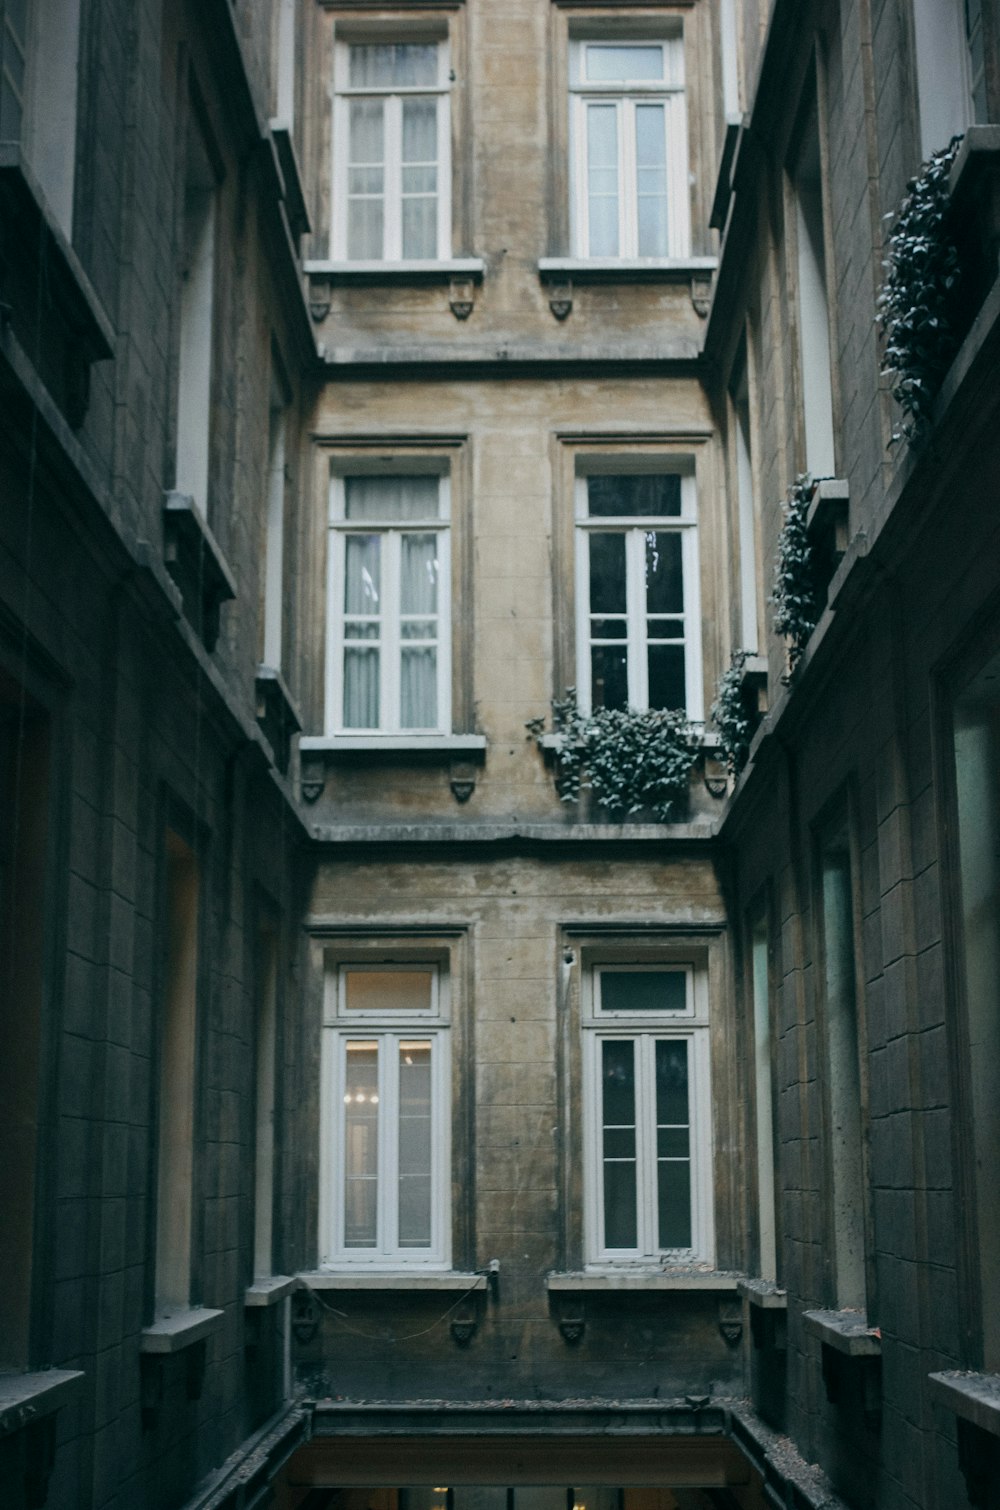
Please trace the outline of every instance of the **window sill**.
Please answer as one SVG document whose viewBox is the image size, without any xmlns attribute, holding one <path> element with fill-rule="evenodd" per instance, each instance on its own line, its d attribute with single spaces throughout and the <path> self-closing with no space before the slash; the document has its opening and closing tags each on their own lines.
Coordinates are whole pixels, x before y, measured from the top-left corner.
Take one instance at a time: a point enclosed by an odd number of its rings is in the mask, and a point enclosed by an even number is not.
<svg viewBox="0 0 1000 1510">
<path fill-rule="evenodd" d="M 652 1269 L 623 1269 L 619 1271 L 551 1273 L 546 1277 L 546 1288 L 551 1293 L 636 1291 L 653 1292 L 719 1292 L 736 1293 L 742 1276 L 735 1273 L 678 1266 L 676 1270 Z"/>
<path fill-rule="evenodd" d="M 949 1410 L 956 1416 L 994 1437 L 1000 1437 L 1000 1375 L 960 1371 L 947 1371 L 928 1375 L 931 1398 Z"/>
<path fill-rule="evenodd" d="M 52 1369 L 28 1373 L 0 1373 L 0 1436 L 7 1435 L 32 1425 L 38 1420 L 56 1412 L 77 1395 L 86 1376 L 83 1372 Z"/>
<path fill-rule="evenodd" d="M 287 772 L 291 739 L 302 727 L 301 716 L 282 675 L 278 669 L 259 663 L 255 676 L 256 720 L 271 747 L 278 768 L 283 774 Z"/>
<path fill-rule="evenodd" d="M 464 1293 L 487 1290 L 488 1275 L 471 1273 L 420 1271 L 407 1272 L 349 1271 L 324 1269 L 299 1274 L 296 1278 L 310 1290 L 334 1290 L 455 1292 Z"/>
<path fill-rule="evenodd" d="M 384 735 L 372 734 L 303 736 L 300 742 L 300 752 L 307 754 L 320 754 L 332 759 L 339 755 L 407 754 L 441 755 L 447 757 L 461 756 L 468 757 L 485 754 L 487 743 L 485 736 L 474 734 Z"/>
<path fill-rule="evenodd" d="M 353 261 L 341 260 L 309 260 L 303 265 L 307 277 L 335 284 L 378 285 L 401 284 L 432 284 L 447 283 L 454 279 L 482 280 L 485 272 L 485 261 L 480 257 L 404 260 L 393 262 L 378 260 Z"/>
<path fill-rule="evenodd" d="M 877 1329 L 870 1328 L 864 1313 L 856 1311 L 826 1311 L 818 1310 L 801 1313 L 806 1332 L 818 1338 L 824 1346 L 848 1358 L 876 1358 L 881 1356 L 881 1336 Z"/>
<path fill-rule="evenodd" d="M 538 267 L 539 278 L 544 282 L 559 282 L 570 280 L 579 283 L 595 282 L 618 283 L 661 282 L 684 282 L 694 277 L 707 278 L 717 269 L 718 259 L 714 257 L 666 258 L 539 258 Z"/>
<path fill-rule="evenodd" d="M 164 557 L 168 572 L 181 591 L 187 615 L 191 618 L 209 650 L 214 649 L 219 630 L 219 611 L 222 603 L 236 599 L 236 584 L 217 541 L 193 498 L 175 491 L 169 491 L 164 495 L 163 516 L 164 538 Z"/>
<path fill-rule="evenodd" d="M 310 232 L 311 228 L 302 176 L 295 149 L 291 127 L 283 121 L 271 119 L 269 126 L 274 143 L 284 191 L 284 199 L 290 227 L 296 239 Z"/>
<path fill-rule="evenodd" d="M 244 1308 L 249 1309 L 258 1309 L 271 1307 L 283 1300 L 300 1286 L 296 1278 L 284 1274 L 257 1278 L 244 1292 Z"/>
<path fill-rule="evenodd" d="M 787 1292 L 777 1286 L 775 1282 L 758 1278 L 739 1279 L 738 1286 L 739 1292 L 752 1306 L 763 1310 L 783 1312 L 787 1310 Z"/>
<path fill-rule="evenodd" d="M 149 1355 L 167 1355 L 179 1353 L 199 1342 L 220 1327 L 224 1318 L 223 1310 L 196 1307 L 166 1311 L 140 1333 L 140 1352 Z"/>
</svg>

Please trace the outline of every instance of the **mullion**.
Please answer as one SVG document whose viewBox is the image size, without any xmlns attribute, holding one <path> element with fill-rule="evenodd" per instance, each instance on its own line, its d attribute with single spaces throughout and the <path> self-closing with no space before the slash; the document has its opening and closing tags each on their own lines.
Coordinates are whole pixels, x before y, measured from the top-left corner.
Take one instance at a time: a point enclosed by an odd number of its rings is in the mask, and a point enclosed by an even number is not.
<svg viewBox="0 0 1000 1510">
<path fill-rule="evenodd" d="M 397 92 L 386 97 L 385 116 L 385 220 L 383 232 L 383 247 L 385 259 L 392 262 L 402 259 L 402 98 Z"/>
<path fill-rule="evenodd" d="M 380 728 L 386 731 L 398 731 L 401 726 L 400 573 L 401 553 L 401 531 L 388 530 L 383 535 L 383 587 L 382 676 L 380 686 Z"/>
<path fill-rule="evenodd" d="M 637 1062 L 637 1177 L 639 1182 L 638 1195 L 640 1199 L 638 1242 L 640 1256 L 650 1256 L 657 1251 L 658 1221 L 655 1126 L 656 1116 L 655 1052 L 653 1039 L 645 1034 L 635 1039 Z"/>
<path fill-rule="evenodd" d="M 646 613 L 645 568 L 645 530 L 631 528 L 626 535 L 626 599 L 628 642 L 628 668 L 629 706 L 644 709 L 648 707 L 648 673 L 645 617 Z"/>
<path fill-rule="evenodd" d="M 380 1156 L 382 1163 L 381 1200 L 379 1204 L 380 1252 L 388 1258 L 398 1254 L 398 1209 L 399 1189 L 398 1166 L 398 1108 L 399 1104 L 398 1035 L 386 1034 L 380 1039 L 380 1073 L 379 1077 L 380 1113 Z"/>
</svg>

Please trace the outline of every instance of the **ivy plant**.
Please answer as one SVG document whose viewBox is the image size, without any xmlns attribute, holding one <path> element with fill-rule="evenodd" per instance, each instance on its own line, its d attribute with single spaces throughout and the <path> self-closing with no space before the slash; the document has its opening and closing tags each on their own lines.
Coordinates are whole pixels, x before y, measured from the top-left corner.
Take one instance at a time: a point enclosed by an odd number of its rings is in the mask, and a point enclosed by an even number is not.
<svg viewBox="0 0 1000 1510">
<path fill-rule="evenodd" d="M 645 810 L 658 822 L 675 821 L 686 805 L 689 773 L 701 745 L 683 710 L 596 709 L 589 717 L 580 713 L 575 688 L 569 688 L 564 698 L 552 700 L 552 731 L 561 736 L 557 785 L 562 801 L 576 801 L 582 789 L 590 790 L 598 804 L 619 820 Z M 528 722 L 528 731 L 541 743 L 545 722 L 541 717 Z"/>
<path fill-rule="evenodd" d="M 789 641 L 787 681 L 795 671 L 819 617 L 820 606 L 813 555 L 807 532 L 806 521 L 814 480 L 807 474 L 800 474 L 789 488 L 784 506 L 784 522 L 779 534 L 772 592 L 769 600 L 774 609 L 774 631 Z"/>
<path fill-rule="evenodd" d="M 960 265 L 957 247 L 950 227 L 948 177 L 962 138 L 956 135 L 946 147 L 933 154 L 907 186 L 907 193 L 889 234 L 886 279 L 879 297 L 879 327 L 886 339 L 884 362 L 885 374 L 892 376 L 892 391 L 904 414 L 904 419 L 892 439 L 918 439 L 929 427 L 934 400 L 960 343 L 959 324 Z"/>
<path fill-rule="evenodd" d="M 736 777 L 746 764 L 753 731 L 742 694 L 742 674 L 749 652 L 738 650 L 733 653 L 730 666 L 718 680 L 716 699 L 711 706 L 711 717 L 719 733 L 723 758 L 731 775 Z"/>
</svg>

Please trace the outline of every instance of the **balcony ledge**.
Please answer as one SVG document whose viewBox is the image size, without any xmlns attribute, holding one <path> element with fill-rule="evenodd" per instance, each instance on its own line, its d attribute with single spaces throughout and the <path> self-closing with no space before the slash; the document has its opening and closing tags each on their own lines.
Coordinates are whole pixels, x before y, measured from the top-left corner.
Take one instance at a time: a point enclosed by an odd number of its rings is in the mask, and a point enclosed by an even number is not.
<svg viewBox="0 0 1000 1510">
<path fill-rule="evenodd" d="M 447 1271 L 397 1271 L 389 1272 L 322 1269 L 316 1271 L 300 1272 L 296 1277 L 298 1285 L 311 1290 L 425 1292 L 458 1292 L 462 1294 L 486 1290 L 488 1286 L 488 1275 Z"/>
<path fill-rule="evenodd" d="M 37 1421 L 56 1412 L 78 1394 L 86 1377 L 83 1372 L 52 1369 L 27 1373 L 0 1373 L 0 1436 L 7 1435 L 32 1425 Z"/>
<path fill-rule="evenodd" d="M 149 1355 L 169 1355 L 179 1353 L 199 1342 L 221 1326 L 225 1314 L 223 1310 L 195 1307 L 168 1310 L 159 1315 L 151 1325 L 143 1329 L 140 1335 L 140 1352 Z"/>
<path fill-rule="evenodd" d="M 546 1288 L 551 1293 L 590 1292 L 716 1292 L 737 1293 L 742 1276 L 732 1272 L 679 1266 L 675 1269 L 641 1268 L 607 1271 L 551 1273 L 546 1276 Z"/>
<path fill-rule="evenodd" d="M 787 1292 L 777 1286 L 776 1282 L 759 1278 L 739 1279 L 738 1288 L 740 1293 L 753 1306 L 763 1310 L 782 1312 L 787 1310 Z"/>
<path fill-rule="evenodd" d="M 816 1310 L 803 1312 L 802 1319 L 806 1331 L 820 1340 L 823 1345 L 849 1358 L 878 1358 L 881 1354 L 881 1336 L 877 1329 L 870 1328 L 864 1312 L 847 1310 L 835 1311 Z"/>
<path fill-rule="evenodd" d="M 253 1283 L 244 1290 L 244 1308 L 249 1309 L 268 1308 L 280 1302 L 300 1286 L 296 1277 L 282 1275 L 255 1277 Z"/>
<path fill-rule="evenodd" d="M 928 1375 L 931 1398 L 949 1410 L 961 1420 L 966 1421 L 992 1436 L 1000 1438 L 1000 1375 L 962 1371 L 946 1371 Z"/>
</svg>

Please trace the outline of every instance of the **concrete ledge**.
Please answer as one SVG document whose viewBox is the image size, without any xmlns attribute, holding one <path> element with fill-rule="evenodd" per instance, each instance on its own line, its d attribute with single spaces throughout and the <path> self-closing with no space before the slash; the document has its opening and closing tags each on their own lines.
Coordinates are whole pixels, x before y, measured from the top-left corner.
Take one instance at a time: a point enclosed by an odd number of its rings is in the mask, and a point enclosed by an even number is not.
<svg viewBox="0 0 1000 1510">
<path fill-rule="evenodd" d="M 583 1292 L 723 1292 L 736 1293 L 742 1276 L 730 1272 L 679 1268 L 675 1269 L 631 1270 L 623 1269 L 617 1272 L 584 1272 L 550 1273 L 546 1278 L 546 1288 L 550 1293 Z"/>
<path fill-rule="evenodd" d="M 716 838 L 716 826 L 710 822 L 693 822 L 673 824 L 505 823 L 482 822 L 459 824 L 429 822 L 412 824 L 381 823 L 361 824 L 318 823 L 310 826 L 310 835 L 319 842 L 347 844 L 492 844 L 514 842 L 558 844 L 572 844 L 616 842 L 620 844 L 649 843 L 706 842 Z"/>
<path fill-rule="evenodd" d="M 743 1278 L 738 1281 L 738 1291 L 752 1305 L 764 1310 L 787 1311 L 787 1292 L 777 1286 L 776 1282 L 757 1278 Z"/>
<path fill-rule="evenodd" d="M 402 1272 L 384 1273 L 359 1271 L 350 1273 L 322 1270 L 310 1272 L 301 1272 L 296 1276 L 297 1286 L 315 1290 L 458 1292 L 463 1293 L 486 1290 L 489 1278 L 484 1274 L 449 1272 Z"/>
<path fill-rule="evenodd" d="M 78 1394 L 86 1376 L 83 1372 L 52 1369 L 24 1374 L 0 1373 L 0 1436 L 17 1431 L 58 1410 Z"/>
<path fill-rule="evenodd" d="M 140 1333 L 140 1352 L 144 1354 L 157 1355 L 178 1353 L 200 1341 L 221 1326 L 224 1316 L 223 1310 L 196 1307 L 165 1312 Z"/>
<path fill-rule="evenodd" d="M 967 1421 L 993 1436 L 1000 1437 L 1000 1375 L 960 1371 L 947 1371 L 928 1375 L 931 1398 L 962 1420 Z"/>
<path fill-rule="evenodd" d="M 686 258 L 665 258 L 651 257 L 627 258 L 540 258 L 538 264 L 539 277 L 543 281 L 558 281 L 569 279 L 580 283 L 593 282 L 626 283 L 648 281 L 684 281 L 693 276 L 704 276 L 715 271 L 719 260 L 711 256 L 694 256 Z"/>
<path fill-rule="evenodd" d="M 279 1275 L 267 1277 L 256 1278 L 251 1286 L 247 1287 L 244 1292 L 244 1307 L 249 1308 L 268 1308 L 279 1302 L 299 1287 L 297 1279 L 290 1276 Z"/>
<path fill-rule="evenodd" d="M 458 755 L 470 756 L 484 754 L 487 747 L 486 737 L 480 734 L 372 734 L 317 735 L 303 736 L 300 740 L 300 752 L 310 754 L 320 754 L 328 758 L 335 758 L 339 755 L 418 754 L 427 755 L 440 754 L 450 757 Z"/>
<path fill-rule="evenodd" d="M 881 1337 L 877 1330 L 869 1328 L 866 1315 L 857 1311 L 827 1311 L 817 1310 L 802 1312 L 802 1318 L 806 1332 L 818 1338 L 824 1345 L 845 1356 L 853 1358 L 876 1357 L 881 1356 Z"/>
<path fill-rule="evenodd" d="M 332 283 L 357 283 L 380 284 L 420 282 L 448 282 L 451 278 L 482 279 L 485 272 L 485 261 L 478 257 L 461 258 L 387 261 L 310 260 L 305 262 L 304 269 L 307 276 L 328 280 Z"/>
</svg>

